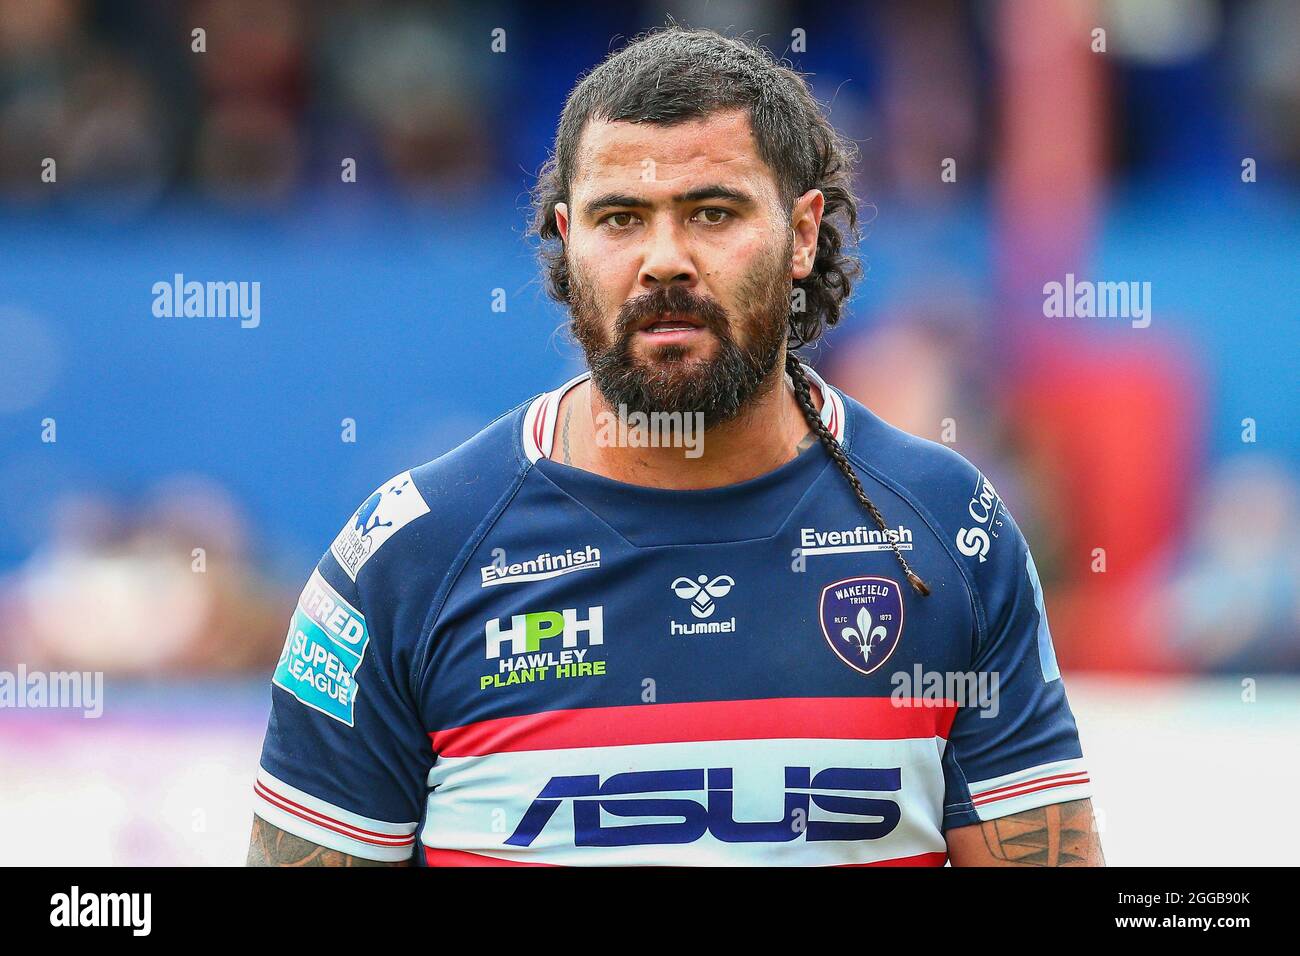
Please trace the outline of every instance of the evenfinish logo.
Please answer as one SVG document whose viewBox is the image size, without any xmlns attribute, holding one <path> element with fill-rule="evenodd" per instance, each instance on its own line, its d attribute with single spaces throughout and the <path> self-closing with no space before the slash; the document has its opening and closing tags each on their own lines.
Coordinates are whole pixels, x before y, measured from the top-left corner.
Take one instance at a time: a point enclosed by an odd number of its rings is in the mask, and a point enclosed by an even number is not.
<svg viewBox="0 0 1300 956">
<path fill-rule="evenodd" d="M 151 893 L 81 893 L 78 886 L 74 885 L 69 893 L 59 893 L 51 896 L 50 924 L 55 927 L 131 927 L 134 936 L 149 936 L 151 929 Z"/>
</svg>

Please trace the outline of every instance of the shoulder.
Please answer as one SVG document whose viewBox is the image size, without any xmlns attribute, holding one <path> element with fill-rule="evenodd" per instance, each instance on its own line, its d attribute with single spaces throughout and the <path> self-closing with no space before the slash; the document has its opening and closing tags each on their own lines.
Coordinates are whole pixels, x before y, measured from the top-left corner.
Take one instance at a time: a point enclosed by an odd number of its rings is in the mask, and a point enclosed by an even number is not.
<svg viewBox="0 0 1300 956">
<path fill-rule="evenodd" d="M 994 485 L 977 466 L 950 447 L 910 434 L 885 422 L 856 400 L 842 395 L 846 410 L 845 450 L 856 467 L 906 500 L 930 529 L 969 583 L 981 635 L 995 629 L 1021 590 L 1036 581 L 1026 541 Z"/>
<path fill-rule="evenodd" d="M 510 409 L 465 442 L 437 458 L 401 472 L 380 484 L 354 511 L 332 541 L 327 555 L 360 595 L 391 599 L 410 587 L 412 578 L 439 583 L 478 528 L 493 520 L 532 465 L 520 445 L 524 419 L 535 398 Z"/>
<path fill-rule="evenodd" d="M 846 452 L 857 466 L 866 470 L 876 479 L 904 497 L 934 520 L 940 528 L 954 530 L 950 540 L 965 555 L 973 546 L 969 541 L 958 543 L 955 527 L 991 517 L 1001 502 L 991 483 L 974 464 L 949 446 L 919 437 L 888 424 L 856 400 L 840 393 L 846 409 L 847 429 L 845 439 Z"/>
</svg>

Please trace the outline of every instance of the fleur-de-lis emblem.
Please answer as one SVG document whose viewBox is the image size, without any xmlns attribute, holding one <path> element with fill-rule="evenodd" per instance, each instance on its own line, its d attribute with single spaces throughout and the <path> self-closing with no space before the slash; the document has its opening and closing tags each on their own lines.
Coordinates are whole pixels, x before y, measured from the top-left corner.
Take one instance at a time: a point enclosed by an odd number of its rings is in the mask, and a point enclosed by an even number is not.
<svg viewBox="0 0 1300 956">
<path fill-rule="evenodd" d="M 872 650 L 882 645 L 888 637 L 888 632 L 884 625 L 876 625 L 873 630 L 873 618 L 865 606 L 860 608 L 855 619 L 856 628 L 852 627 L 842 628 L 841 637 L 845 640 L 857 646 L 861 652 L 865 663 L 869 662 Z"/>
<path fill-rule="evenodd" d="M 823 588 L 818 608 L 820 629 L 831 650 L 847 666 L 863 674 L 870 674 L 882 667 L 893 655 L 902 637 L 904 612 L 901 588 L 896 580 L 880 577 L 864 575 L 831 582 Z"/>
</svg>

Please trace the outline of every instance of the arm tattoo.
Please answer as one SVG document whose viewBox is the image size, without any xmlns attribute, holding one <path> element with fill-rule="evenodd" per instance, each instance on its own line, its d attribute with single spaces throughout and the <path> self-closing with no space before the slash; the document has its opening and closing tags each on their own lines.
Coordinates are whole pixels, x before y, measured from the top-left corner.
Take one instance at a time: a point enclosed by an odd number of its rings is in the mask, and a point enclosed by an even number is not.
<svg viewBox="0 0 1300 956">
<path fill-rule="evenodd" d="M 372 867 L 409 865 L 408 862 L 388 863 L 361 858 L 321 846 L 282 830 L 255 816 L 247 859 L 246 866 L 275 867 Z"/>
<path fill-rule="evenodd" d="M 563 454 L 563 463 L 572 465 L 569 440 L 569 428 L 572 409 L 571 405 L 565 409 L 566 411 L 562 434 Z"/>
<path fill-rule="evenodd" d="M 994 859 L 1014 864 L 1051 867 L 1089 864 L 1093 857 L 1104 866 L 1100 845 L 1093 827 L 1093 817 L 1090 800 L 1080 800 L 1038 808 L 983 823 L 981 829 L 986 847 Z"/>
</svg>

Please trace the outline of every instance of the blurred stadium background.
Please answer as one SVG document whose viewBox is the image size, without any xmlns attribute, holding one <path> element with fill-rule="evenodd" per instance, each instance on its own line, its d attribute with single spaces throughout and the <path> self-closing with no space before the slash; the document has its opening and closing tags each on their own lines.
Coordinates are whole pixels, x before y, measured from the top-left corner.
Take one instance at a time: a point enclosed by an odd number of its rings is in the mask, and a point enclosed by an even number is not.
<svg viewBox="0 0 1300 956">
<path fill-rule="evenodd" d="M 1055 641 L 1093 774 L 1110 863 L 1293 863 L 1300 843 L 1284 812 L 1300 781 L 1300 559 L 1296 365 L 1300 293 L 1300 4 L 1290 0 L 1057 0 L 627 4 L 0 0 L 0 668 L 105 671 L 105 715 L 0 709 L 0 863 L 224 864 L 242 861 L 272 668 L 297 589 L 350 511 L 385 477 L 445 452 L 506 409 L 572 373 L 579 359 L 540 288 L 524 231 L 527 192 L 574 78 L 624 38 L 666 20 L 753 34 L 808 74 L 837 126 L 861 147 L 860 191 L 874 206 L 861 248 L 869 269 L 846 320 L 815 355 L 819 369 L 891 422 L 930 438 L 946 438 L 990 476 L 1026 531 L 1044 581 Z M 1096 281 L 1151 282 L 1152 323 L 1043 316 L 1043 285 L 1069 274 Z M 152 285 L 186 279 L 261 282 L 261 321 L 154 317 Z M 205 30 L 206 52 L 192 52 L 192 29 Z M 343 160 L 356 160 L 356 182 L 342 182 Z M 42 181 L 45 159 L 56 159 L 57 181 Z"/>
</svg>

